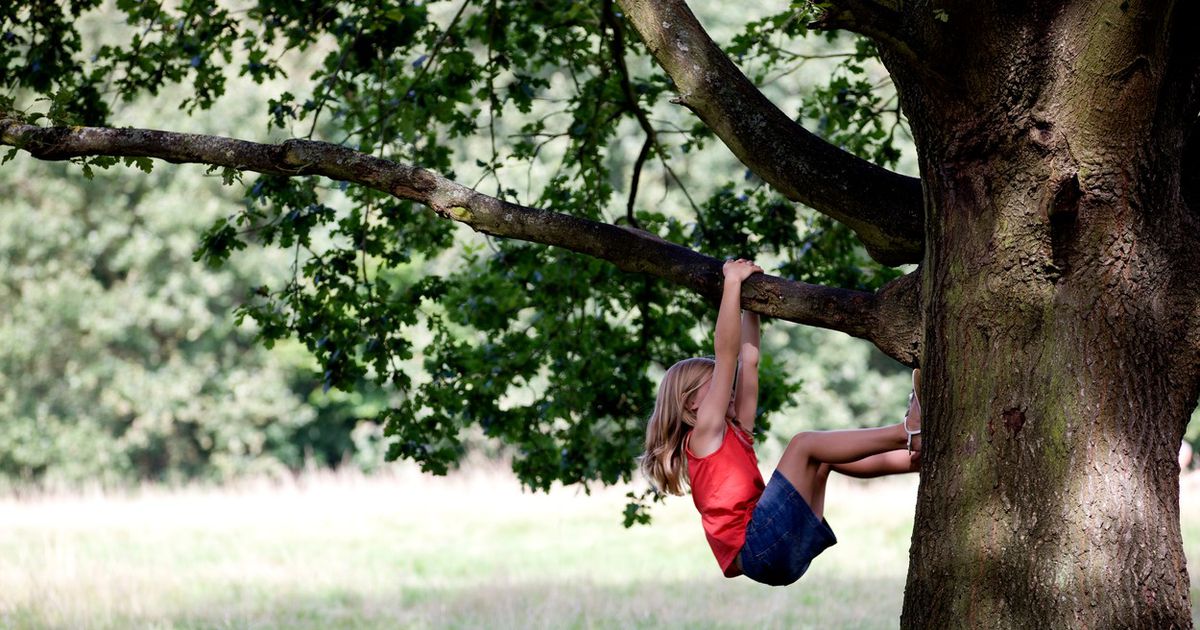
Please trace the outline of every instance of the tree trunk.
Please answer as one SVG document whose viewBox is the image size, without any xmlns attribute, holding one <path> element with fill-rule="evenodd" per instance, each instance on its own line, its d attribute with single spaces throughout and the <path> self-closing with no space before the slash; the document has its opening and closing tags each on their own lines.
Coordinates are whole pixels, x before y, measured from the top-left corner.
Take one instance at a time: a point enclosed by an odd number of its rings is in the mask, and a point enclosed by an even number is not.
<svg viewBox="0 0 1200 630">
<path fill-rule="evenodd" d="M 966 5 L 948 17 L 961 33 L 928 35 L 933 58 L 955 60 L 955 70 L 934 67 L 938 80 L 893 71 L 918 143 L 927 195 L 927 246 L 924 264 L 926 331 L 924 354 L 925 448 L 902 625 L 912 628 L 1190 627 L 1189 582 L 1180 534 L 1177 453 L 1198 389 L 1191 330 L 1199 227 L 1180 194 L 1180 165 L 1185 135 L 1194 115 L 1169 100 L 1173 70 L 1165 30 L 1173 8 L 1083 1 L 1008 16 L 1003 9 Z"/>
</svg>

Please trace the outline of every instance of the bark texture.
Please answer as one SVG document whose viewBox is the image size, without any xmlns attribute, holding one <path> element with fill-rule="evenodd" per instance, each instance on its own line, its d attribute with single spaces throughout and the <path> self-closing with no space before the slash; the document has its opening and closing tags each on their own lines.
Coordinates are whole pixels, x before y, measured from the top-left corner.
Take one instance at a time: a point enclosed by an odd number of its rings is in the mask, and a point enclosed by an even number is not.
<svg viewBox="0 0 1200 630">
<path fill-rule="evenodd" d="M 924 353 L 925 449 L 902 625 L 909 628 L 1190 628 L 1189 582 L 1179 529 L 1177 450 L 1198 392 L 1194 336 L 1200 226 L 1180 191 L 1185 136 L 1197 113 L 1187 99 L 1168 100 L 1186 78 L 1177 57 L 1191 55 L 1176 25 L 1182 9 L 1171 2 L 945 2 L 946 22 L 915 12 L 902 27 L 938 78 L 910 71 L 902 58 L 887 56 L 918 143 L 926 190 L 927 230 L 924 283 L 926 335 Z"/>
</svg>

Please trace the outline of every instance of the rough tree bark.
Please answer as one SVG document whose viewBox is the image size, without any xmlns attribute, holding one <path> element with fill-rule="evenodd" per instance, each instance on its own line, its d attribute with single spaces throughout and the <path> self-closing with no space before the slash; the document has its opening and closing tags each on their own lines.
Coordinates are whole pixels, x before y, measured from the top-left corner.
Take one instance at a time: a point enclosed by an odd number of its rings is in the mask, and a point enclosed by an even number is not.
<svg viewBox="0 0 1200 630">
<path fill-rule="evenodd" d="M 1195 342 L 1197 218 L 1184 202 L 1180 184 L 1184 139 L 1194 122 L 1195 11 L 1178 2 L 946 2 L 946 21 L 913 11 L 896 28 L 928 64 L 916 73 L 909 59 L 882 47 L 916 137 L 926 194 L 926 249 L 924 262 L 926 446 L 903 617 L 904 627 L 1190 627 L 1189 583 L 1179 529 L 1177 450 L 1198 393 Z"/>
<path fill-rule="evenodd" d="M 1085 0 L 1050 2 L 889 2 L 834 0 L 818 25 L 853 30 L 875 39 L 894 78 L 915 136 L 924 185 L 923 352 L 926 445 L 902 624 L 908 628 L 1190 627 L 1189 585 L 1179 529 L 1177 449 L 1197 396 L 1195 320 L 1198 225 L 1180 182 L 1196 177 L 1183 171 L 1185 140 L 1196 119 L 1196 10 L 1186 3 Z M 658 59 L 686 93 L 722 72 L 671 70 L 683 52 L 696 49 L 695 22 L 681 2 L 623 2 Z M 713 114 L 685 95 L 684 100 L 708 122 Z M 736 133 L 721 135 L 737 152 Z"/>
</svg>

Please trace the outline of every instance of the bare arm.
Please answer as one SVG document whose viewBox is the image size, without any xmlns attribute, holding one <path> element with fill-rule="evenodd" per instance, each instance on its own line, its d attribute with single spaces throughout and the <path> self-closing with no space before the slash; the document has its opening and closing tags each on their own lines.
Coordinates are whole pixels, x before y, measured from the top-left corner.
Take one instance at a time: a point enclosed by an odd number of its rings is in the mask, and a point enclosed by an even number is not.
<svg viewBox="0 0 1200 630">
<path fill-rule="evenodd" d="M 761 273 L 762 269 L 747 260 L 727 261 L 723 268 L 724 282 L 714 337 L 715 368 L 708 385 L 701 390 L 702 399 L 695 401 L 696 422 L 690 441 L 690 448 L 695 455 L 704 456 L 717 450 L 724 436 L 726 414 L 731 404 L 733 383 L 737 367 L 740 337 L 741 288 L 744 279 L 754 273 Z"/>
<path fill-rule="evenodd" d="M 742 428 L 749 432 L 753 431 L 756 417 L 759 379 L 758 378 L 758 368 L 760 356 L 760 319 L 757 313 L 747 311 L 742 315 L 741 328 L 741 345 L 739 353 L 740 365 L 740 373 L 735 394 L 735 416 Z"/>
</svg>

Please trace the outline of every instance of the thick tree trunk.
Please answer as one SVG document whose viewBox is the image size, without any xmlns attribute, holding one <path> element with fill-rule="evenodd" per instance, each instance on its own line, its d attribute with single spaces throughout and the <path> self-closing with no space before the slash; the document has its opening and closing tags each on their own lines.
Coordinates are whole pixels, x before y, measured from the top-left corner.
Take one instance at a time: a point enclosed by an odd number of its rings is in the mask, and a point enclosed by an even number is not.
<svg viewBox="0 0 1200 630">
<path fill-rule="evenodd" d="M 1179 527 L 1177 451 L 1197 394 L 1195 355 L 1190 347 L 1199 226 L 1180 195 L 1180 163 L 1189 114 L 1165 100 L 1171 75 L 1165 31 L 1172 8 L 1085 1 L 1016 14 L 966 4 L 949 19 L 974 26 L 970 34 L 929 36 L 934 57 L 969 61 L 966 75 L 896 76 L 917 138 L 927 195 L 927 249 L 924 263 L 926 334 L 923 356 L 926 442 L 902 624 L 911 628 L 1190 627 L 1189 584 Z"/>
</svg>

